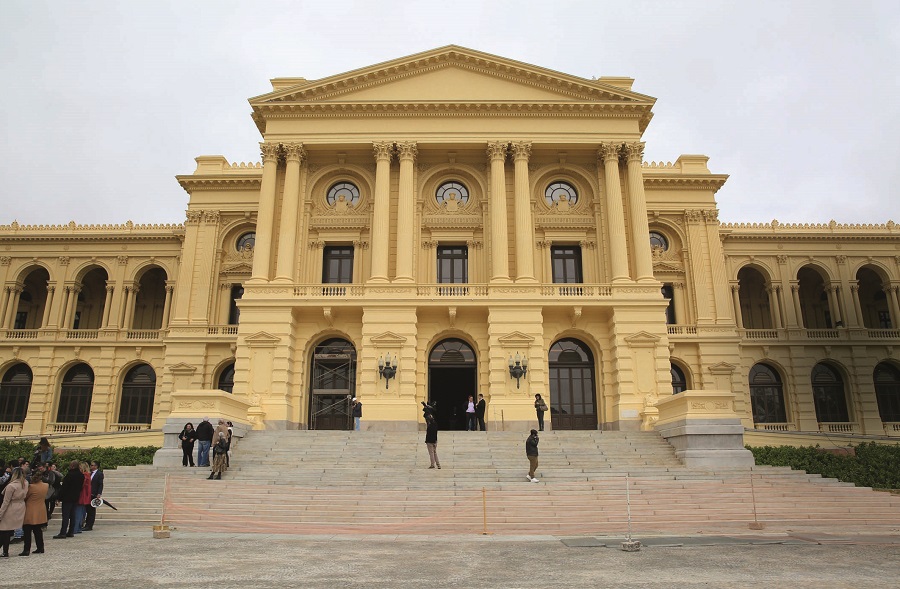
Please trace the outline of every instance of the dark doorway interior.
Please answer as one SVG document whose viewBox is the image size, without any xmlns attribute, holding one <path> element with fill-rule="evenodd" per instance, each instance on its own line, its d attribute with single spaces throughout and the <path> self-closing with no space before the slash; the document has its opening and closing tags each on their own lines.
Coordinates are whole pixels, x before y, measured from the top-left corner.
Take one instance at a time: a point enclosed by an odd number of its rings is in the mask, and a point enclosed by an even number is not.
<svg viewBox="0 0 900 589">
<path fill-rule="evenodd" d="M 474 366 L 460 366 L 456 367 L 430 367 L 429 403 L 436 403 L 436 417 L 439 430 L 466 430 L 465 413 L 468 395 L 477 396 L 476 377 L 476 370 Z"/>
</svg>

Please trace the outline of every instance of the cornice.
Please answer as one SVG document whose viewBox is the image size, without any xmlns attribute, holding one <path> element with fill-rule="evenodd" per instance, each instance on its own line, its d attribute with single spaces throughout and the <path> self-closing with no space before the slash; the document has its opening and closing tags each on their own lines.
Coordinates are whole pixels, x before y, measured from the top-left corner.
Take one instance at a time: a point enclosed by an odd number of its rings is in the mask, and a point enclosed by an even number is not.
<svg viewBox="0 0 900 589">
<path fill-rule="evenodd" d="M 776 220 L 766 223 L 723 223 L 721 228 L 735 230 L 758 230 L 776 232 L 815 231 L 855 231 L 865 230 L 876 231 L 886 231 L 895 235 L 900 235 L 900 226 L 891 220 L 883 224 L 843 224 L 832 220 L 828 223 L 782 223 Z"/>
<path fill-rule="evenodd" d="M 415 102 L 339 102 L 317 103 L 265 103 L 255 107 L 257 112 L 268 118 L 313 116 L 318 117 L 364 117 L 441 116 L 445 117 L 472 116 L 544 116 L 590 117 L 599 115 L 637 118 L 645 116 L 649 107 L 639 103 L 607 103 L 556 101 L 528 102 L 503 101 L 461 102 L 438 101 L 419 101 Z"/>
<path fill-rule="evenodd" d="M 63 225 L 21 225 L 14 221 L 8 225 L 0 225 L 0 241 L 65 241 L 70 242 L 145 241 L 176 240 L 184 235 L 184 226 L 180 224 L 135 224 L 130 221 L 124 224 L 93 224 L 81 225 L 73 222 Z"/>
<path fill-rule="evenodd" d="M 709 175 L 690 177 L 692 176 L 665 177 L 647 176 L 645 175 L 643 179 L 645 188 L 650 188 L 674 190 L 712 190 L 714 193 L 724 186 L 729 176 L 727 175 Z"/>
<path fill-rule="evenodd" d="M 228 177 L 220 176 L 216 177 L 202 176 L 176 176 L 176 179 L 185 191 L 189 193 L 202 190 L 259 190 L 261 186 L 261 175 L 248 176 Z"/>
<path fill-rule="evenodd" d="M 827 223 L 792 223 L 784 224 L 774 220 L 769 223 L 724 223 L 720 225 L 720 236 L 723 241 L 771 240 L 775 238 L 781 240 L 824 241 L 871 241 L 894 242 L 900 241 L 900 226 L 892 221 L 882 224 L 841 224 L 834 221 Z"/>
<path fill-rule="evenodd" d="M 310 228 L 321 229 L 363 229 L 368 227 L 370 221 L 368 216 L 353 215 L 351 216 L 322 216 L 312 217 L 309 224 Z"/>
<path fill-rule="evenodd" d="M 536 226 L 540 228 L 571 228 L 588 229 L 596 226 L 596 221 L 592 216 L 570 215 L 537 215 L 535 221 Z"/>
</svg>

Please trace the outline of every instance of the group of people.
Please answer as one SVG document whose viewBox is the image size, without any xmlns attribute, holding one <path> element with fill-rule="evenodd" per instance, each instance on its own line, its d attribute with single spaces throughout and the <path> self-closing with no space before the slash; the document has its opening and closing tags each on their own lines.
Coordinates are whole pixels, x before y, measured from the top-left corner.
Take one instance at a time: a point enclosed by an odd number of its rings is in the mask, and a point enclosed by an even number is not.
<svg viewBox="0 0 900 589">
<path fill-rule="evenodd" d="M 204 417 L 200 424 L 195 428 L 191 422 L 187 422 L 179 435 L 183 456 L 182 462 L 184 467 L 211 467 L 211 472 L 208 479 L 220 480 L 230 463 L 231 447 L 233 432 L 233 423 L 220 418 L 215 429 L 211 424 L 208 417 Z M 195 443 L 198 447 L 196 465 L 193 456 Z"/>
<path fill-rule="evenodd" d="M 485 415 L 486 411 L 486 402 L 483 394 L 479 394 L 476 403 L 473 395 L 469 395 L 466 406 L 466 431 L 476 431 L 476 423 L 477 421 L 478 431 L 486 431 Z"/>
<path fill-rule="evenodd" d="M 0 492 L 2 499 L 0 506 L 0 557 L 8 557 L 11 542 L 21 538 L 24 542 L 23 550 L 18 556 L 45 553 L 43 531 L 48 525 L 57 504 L 61 504 L 61 530 L 54 538 L 61 539 L 70 538 L 84 531 L 92 531 L 95 522 L 96 508 L 91 501 L 102 497 L 104 476 L 98 461 L 94 460 L 89 463 L 73 460 L 68 465 L 68 472 L 64 477 L 53 461 L 53 450 L 47 438 L 41 438 L 32 460 L 28 461 L 24 457 L 9 461 L 0 478 Z M 32 551 L 32 537 L 36 548 Z"/>
</svg>

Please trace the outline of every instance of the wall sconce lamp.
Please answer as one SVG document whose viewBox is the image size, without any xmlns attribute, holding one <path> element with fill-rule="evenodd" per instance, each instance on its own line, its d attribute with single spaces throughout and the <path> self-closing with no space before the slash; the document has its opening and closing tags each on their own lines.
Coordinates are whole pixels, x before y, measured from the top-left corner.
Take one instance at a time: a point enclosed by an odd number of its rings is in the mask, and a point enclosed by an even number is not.
<svg viewBox="0 0 900 589">
<path fill-rule="evenodd" d="M 379 357 L 378 362 L 378 366 L 379 378 L 385 378 L 385 388 L 388 389 L 389 380 L 395 377 L 399 366 L 399 356 L 395 356 L 392 361 L 390 354 L 388 352 L 384 358 Z"/>
<path fill-rule="evenodd" d="M 526 375 L 528 364 L 527 357 L 521 357 L 519 353 L 517 352 L 514 359 L 511 355 L 509 361 L 509 369 L 510 377 L 516 379 L 517 385 L 517 389 L 520 388 L 520 379 Z"/>
</svg>

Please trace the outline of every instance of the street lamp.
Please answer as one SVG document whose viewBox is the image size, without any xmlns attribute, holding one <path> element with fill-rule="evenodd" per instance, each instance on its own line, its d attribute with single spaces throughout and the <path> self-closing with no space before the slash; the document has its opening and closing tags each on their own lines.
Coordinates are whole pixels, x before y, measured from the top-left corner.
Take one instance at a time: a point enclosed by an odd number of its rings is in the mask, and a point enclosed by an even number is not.
<svg viewBox="0 0 900 589">
<path fill-rule="evenodd" d="M 392 361 L 390 353 L 387 353 L 384 358 L 379 357 L 378 362 L 378 367 L 379 377 L 385 379 L 385 388 L 388 389 L 389 380 L 395 377 L 399 364 L 399 357 L 396 355 Z"/>
<path fill-rule="evenodd" d="M 521 357 L 519 353 L 517 352 L 514 359 L 511 355 L 509 361 L 509 369 L 510 377 L 516 379 L 517 384 L 517 388 L 520 388 L 520 379 L 526 375 L 528 364 L 527 357 Z"/>
</svg>

